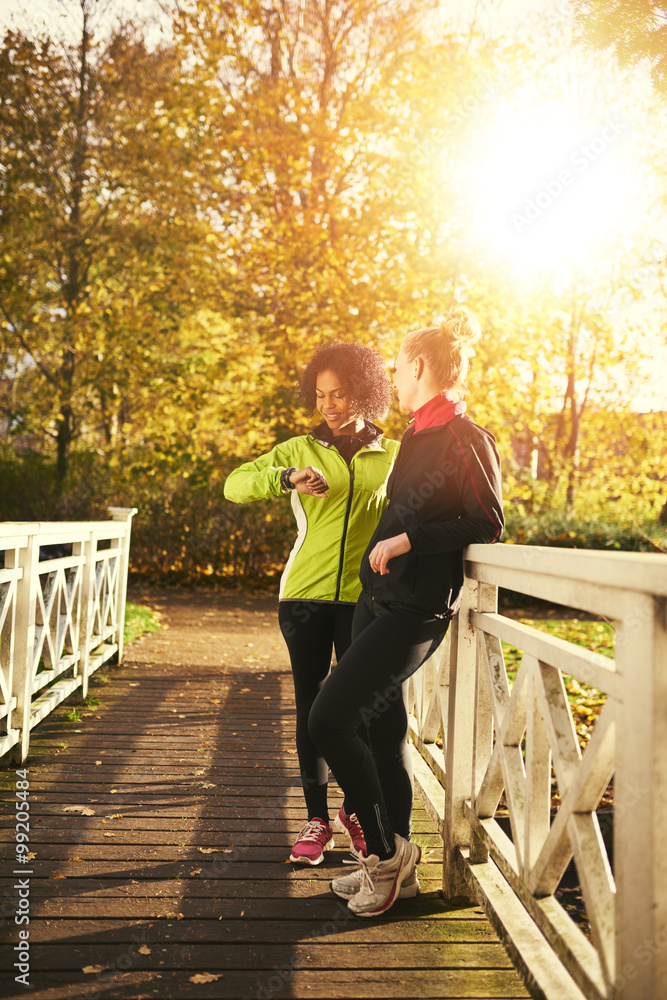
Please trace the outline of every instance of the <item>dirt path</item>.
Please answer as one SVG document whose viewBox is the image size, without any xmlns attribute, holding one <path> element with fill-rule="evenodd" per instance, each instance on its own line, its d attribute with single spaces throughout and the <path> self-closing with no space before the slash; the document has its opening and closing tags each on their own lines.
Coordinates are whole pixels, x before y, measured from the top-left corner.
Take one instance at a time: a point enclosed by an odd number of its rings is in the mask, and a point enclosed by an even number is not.
<svg viewBox="0 0 667 1000">
<path fill-rule="evenodd" d="M 127 647 L 124 659 L 125 663 L 188 664 L 195 666 L 241 667 L 245 670 L 289 670 L 289 660 L 286 647 L 278 626 L 277 613 L 278 597 L 264 594 L 256 596 L 245 593 L 171 590 L 133 586 L 128 593 L 129 600 L 160 612 L 163 628 L 160 632 L 144 636 Z"/>
<path fill-rule="evenodd" d="M 128 593 L 129 600 L 160 612 L 163 629 L 157 633 L 145 636 L 126 648 L 125 663 L 190 664 L 200 666 L 241 667 L 246 670 L 290 670 L 287 649 L 279 629 L 277 617 L 278 595 L 237 592 L 169 590 L 134 586 Z M 553 606 L 527 605 L 517 608 L 503 608 L 502 612 L 512 618 L 555 618 L 578 617 L 583 620 L 595 617 L 584 613 Z"/>
</svg>

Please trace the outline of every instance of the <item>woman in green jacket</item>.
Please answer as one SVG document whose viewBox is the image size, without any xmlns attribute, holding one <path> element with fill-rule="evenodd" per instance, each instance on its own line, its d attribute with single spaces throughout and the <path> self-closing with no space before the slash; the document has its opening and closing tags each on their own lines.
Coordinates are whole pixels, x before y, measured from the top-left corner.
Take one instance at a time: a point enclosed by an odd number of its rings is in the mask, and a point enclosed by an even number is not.
<svg viewBox="0 0 667 1000">
<path fill-rule="evenodd" d="M 334 843 L 327 802 L 328 767 L 308 733 L 308 713 L 330 668 L 333 649 L 338 661 L 349 646 L 355 604 L 361 589 L 358 575 L 361 558 L 386 502 L 386 482 L 397 454 L 398 442 L 386 438 L 370 419 L 385 414 L 391 399 L 391 385 L 382 356 L 374 349 L 356 344 L 334 343 L 320 347 L 302 375 L 301 390 L 307 405 L 318 410 L 324 420 L 309 433 L 281 442 L 268 453 L 233 470 L 225 484 L 225 498 L 242 503 L 290 493 L 298 534 L 281 578 L 279 598 L 279 621 L 289 652 L 295 686 L 297 751 L 308 816 L 289 857 L 291 861 L 315 866 Z M 366 850 L 363 835 L 355 815 L 344 801 L 334 823 L 349 835 L 355 852 Z"/>
</svg>

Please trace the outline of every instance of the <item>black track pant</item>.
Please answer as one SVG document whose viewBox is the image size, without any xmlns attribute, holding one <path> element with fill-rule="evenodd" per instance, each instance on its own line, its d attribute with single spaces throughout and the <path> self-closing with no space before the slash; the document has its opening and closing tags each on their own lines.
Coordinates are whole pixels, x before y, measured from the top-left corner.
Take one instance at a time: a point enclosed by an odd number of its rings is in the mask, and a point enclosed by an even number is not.
<svg viewBox="0 0 667 1000">
<path fill-rule="evenodd" d="M 308 732 L 308 720 L 311 707 L 330 668 L 333 649 L 338 662 L 351 644 L 352 625 L 355 605 L 302 601 L 280 601 L 279 606 L 279 623 L 289 652 L 294 681 L 296 712 L 296 744 L 302 783 L 309 819 L 316 817 L 328 821 L 327 788 L 329 767 Z M 352 812 L 345 801 L 345 812 Z"/>
<path fill-rule="evenodd" d="M 379 605 L 362 594 L 357 604 L 352 633 L 353 643 L 324 684 L 311 709 L 309 729 L 312 738 L 327 761 L 364 831 L 368 852 L 385 859 L 394 853 L 394 832 L 409 838 L 413 793 L 412 778 L 407 745 L 407 714 L 404 702 L 404 683 L 438 647 L 445 635 L 449 621 L 402 612 Z M 369 746 L 357 733 L 361 722 L 368 727 Z"/>
</svg>

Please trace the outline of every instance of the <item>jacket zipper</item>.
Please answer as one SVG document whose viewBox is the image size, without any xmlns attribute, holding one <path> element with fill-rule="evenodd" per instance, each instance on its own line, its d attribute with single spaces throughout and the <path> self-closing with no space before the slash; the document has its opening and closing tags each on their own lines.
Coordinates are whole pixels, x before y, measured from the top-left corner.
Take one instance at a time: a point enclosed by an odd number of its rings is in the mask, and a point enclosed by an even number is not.
<svg viewBox="0 0 667 1000">
<path fill-rule="evenodd" d="M 354 473 L 353 466 L 349 465 L 349 474 L 350 482 L 347 505 L 345 515 L 343 527 L 343 533 L 341 543 L 339 568 L 334 601 L 339 600 L 343 569 L 346 537 L 348 528 L 350 512 L 352 503 L 354 483 Z"/>
</svg>

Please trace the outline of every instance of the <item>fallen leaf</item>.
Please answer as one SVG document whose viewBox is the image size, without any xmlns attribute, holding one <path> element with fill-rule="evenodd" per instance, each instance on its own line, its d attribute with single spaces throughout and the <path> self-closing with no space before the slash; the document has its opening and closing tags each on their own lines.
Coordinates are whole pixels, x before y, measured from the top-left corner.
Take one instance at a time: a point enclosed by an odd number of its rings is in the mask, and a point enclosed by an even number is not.
<svg viewBox="0 0 667 1000">
<path fill-rule="evenodd" d="M 206 854 L 217 853 L 221 852 L 220 851 L 220 850 L 216 848 L 204 848 L 200 847 L 199 849 L 198 847 L 199 852 Z"/>
<path fill-rule="evenodd" d="M 95 812 L 87 806 L 81 805 L 73 805 L 69 806 L 65 806 L 63 809 L 64 812 L 69 813 L 76 813 L 87 816 L 91 816 L 95 815 Z"/>
<path fill-rule="evenodd" d="M 59 876 L 54 876 L 50 877 L 51 880 L 64 879 L 67 877 L 63 875 L 57 875 Z"/>
<path fill-rule="evenodd" d="M 129 682 L 129 685 L 127 686 L 133 687 L 140 686 L 139 682 Z"/>
<path fill-rule="evenodd" d="M 138 948 L 138 952 L 141 954 L 146 955 L 151 954 L 151 949 L 145 944 Z"/>
<path fill-rule="evenodd" d="M 194 870 L 189 873 L 189 877 L 193 878 L 200 874 L 202 870 L 203 869 L 199 868 Z"/>
<path fill-rule="evenodd" d="M 103 836 L 108 837 L 114 837 L 117 835 L 113 832 L 104 832 Z"/>
<path fill-rule="evenodd" d="M 111 788 L 109 794 L 116 794 L 118 791 L 118 789 L 113 788 L 112 790 Z"/>
<path fill-rule="evenodd" d="M 205 983 L 209 983 L 217 980 L 222 978 L 222 974 L 202 973 L 204 974 L 196 974 L 189 979 L 190 982 L 198 984 Z"/>
<path fill-rule="evenodd" d="M 82 972 L 85 974 L 96 974 L 102 972 L 109 967 L 105 965 L 89 965 L 82 968 Z"/>
<path fill-rule="evenodd" d="M 27 856 L 27 860 L 31 860 L 35 858 L 37 856 L 36 852 L 28 852 Z"/>
<path fill-rule="evenodd" d="M 95 763 L 95 765 L 101 765 L 102 763 L 102 761 L 100 760 L 96 760 Z"/>
</svg>

